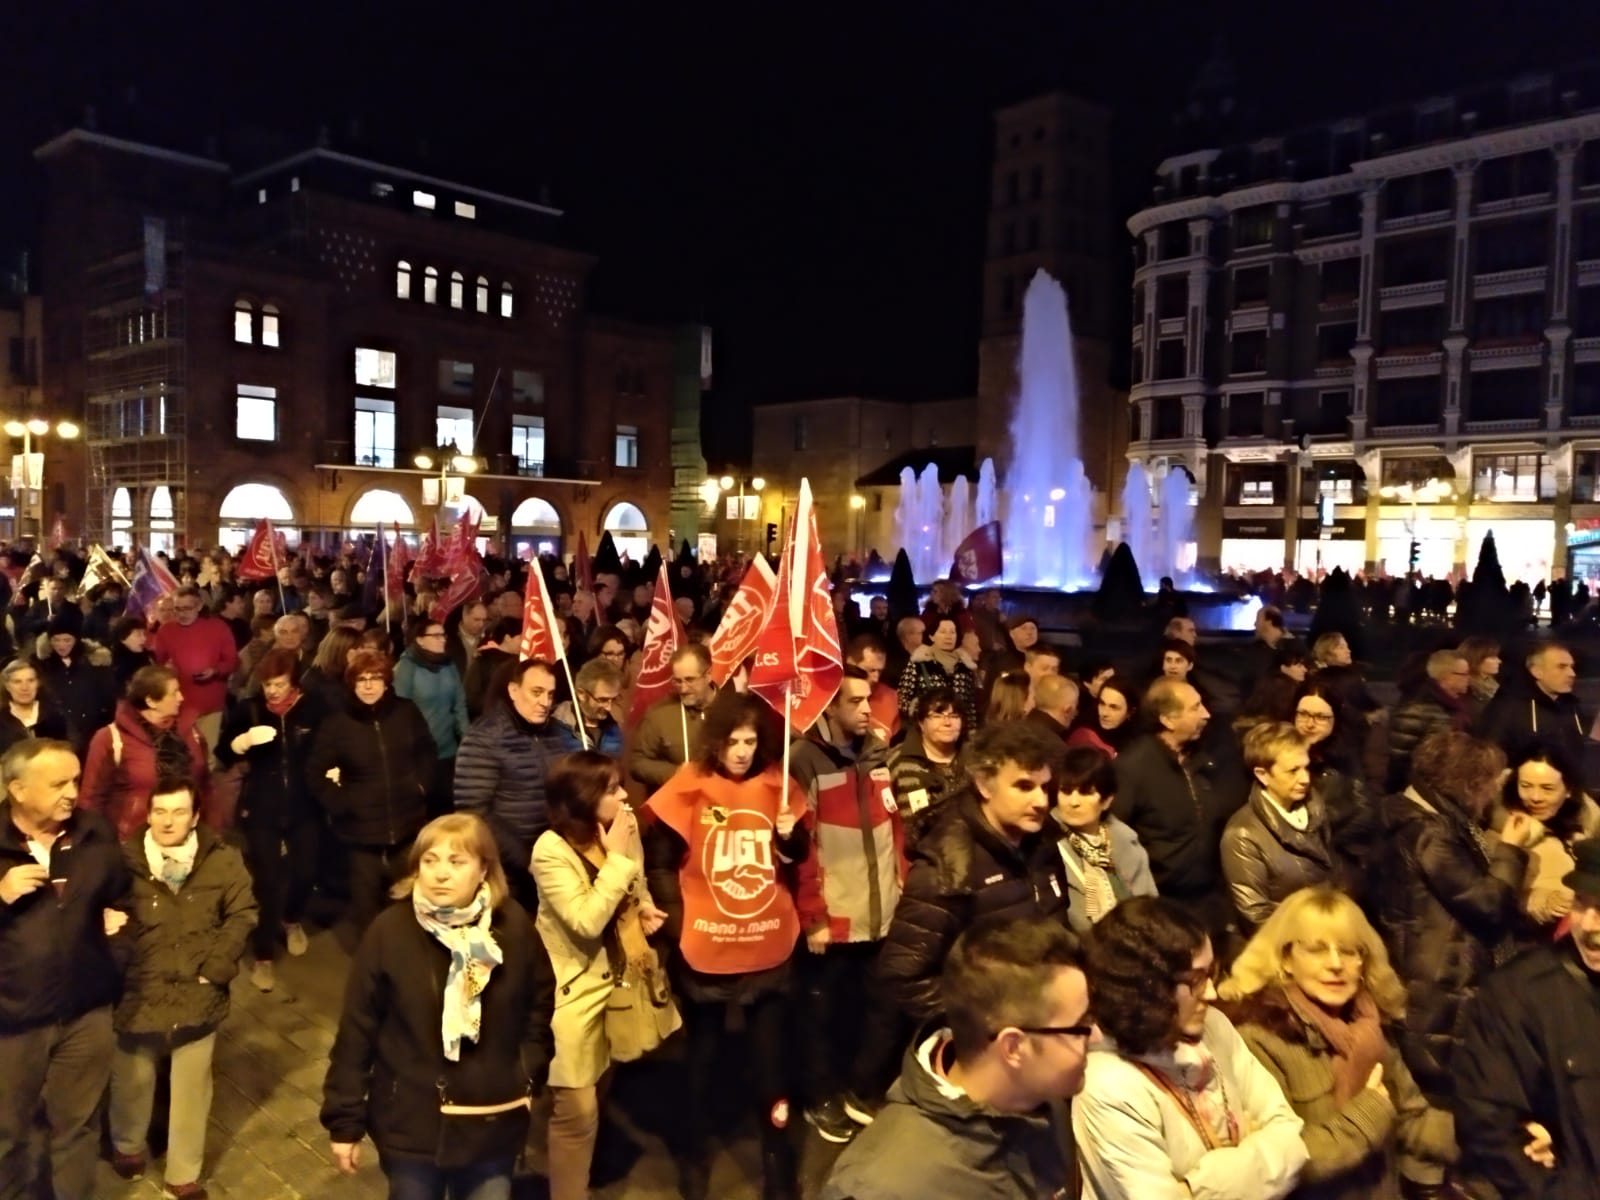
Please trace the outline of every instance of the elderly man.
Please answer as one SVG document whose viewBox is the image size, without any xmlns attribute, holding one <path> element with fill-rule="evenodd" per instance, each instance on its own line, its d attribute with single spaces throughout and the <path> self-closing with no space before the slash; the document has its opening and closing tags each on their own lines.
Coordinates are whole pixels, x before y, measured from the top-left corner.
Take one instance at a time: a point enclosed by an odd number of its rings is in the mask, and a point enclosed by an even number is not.
<svg viewBox="0 0 1600 1200">
<path fill-rule="evenodd" d="M 1561 881 L 1573 894 L 1569 937 L 1557 944 L 1538 943 L 1489 977 L 1467 1009 L 1464 1038 L 1452 1061 L 1458 1141 L 1470 1195 L 1551 1198 L 1593 1197 L 1600 1174 L 1600 1116 L 1594 1084 L 1600 1073 L 1600 843 L 1591 838 L 1576 844 L 1574 869 Z"/>
<path fill-rule="evenodd" d="M 628 758 L 629 774 L 652 792 L 666 783 L 681 765 L 697 754 L 706 714 L 718 692 L 710 676 L 711 658 L 709 650 L 702 644 L 692 643 L 681 647 L 672 656 L 670 664 L 675 695 L 665 697 L 650 707 L 634 732 L 632 748 Z"/>
<path fill-rule="evenodd" d="M 1082 1088 L 1087 1048 L 1096 1029 L 1090 1017 L 1087 983 L 1076 938 L 1055 921 L 1036 918 L 981 921 L 959 938 L 943 967 L 940 986 L 947 1027 L 918 1041 L 907 1051 L 902 1072 L 877 1118 L 836 1161 L 822 1192 L 822 1200 L 906 1200 L 913 1197 L 1035 1197 L 1065 1195 L 1073 1173 L 1058 1132 L 1066 1122 L 1065 1103 Z"/>
<path fill-rule="evenodd" d="M 1037 679 L 1033 686 L 1034 706 L 1023 719 L 1039 725 L 1064 743 L 1069 735 L 1078 710 L 1080 689 L 1076 682 L 1058 674 L 1048 674 Z"/>
<path fill-rule="evenodd" d="M 146 1143 L 161 1059 L 171 1058 L 171 1084 L 164 1194 L 174 1200 L 197 1200 L 207 1195 L 200 1180 L 212 1091 L 212 1062 L 216 1031 L 229 1010 L 229 986 L 259 913 L 242 855 L 199 824 L 195 793 L 187 779 L 160 782 L 150 802 L 148 828 L 131 836 L 123 847 L 139 919 L 133 931 L 133 960 L 113 1019 L 119 1042 L 112 1066 L 109 1114 L 114 1169 L 125 1179 L 142 1178 L 147 1161 Z"/>
<path fill-rule="evenodd" d="M 575 699 L 563 702 L 553 711 L 552 718 L 568 733 L 565 742 L 567 750 L 590 748 L 620 760 L 623 753 L 623 735 L 613 710 L 623 689 L 623 672 L 606 658 L 596 657 L 587 662 L 578 670 L 574 679 Z"/>
<path fill-rule="evenodd" d="M 98 1109 L 110 1075 L 113 1047 L 112 1007 L 120 987 L 131 878 L 109 822 L 96 814 L 75 809 L 79 763 L 69 743 L 27 738 L 13 746 L 0 761 L 6 795 L 0 809 L 0 1025 L 0 1200 L 18 1200 L 35 1195 L 31 1141 L 41 1111 L 48 1128 L 52 1194 L 64 1200 L 87 1200 L 95 1194 L 94 1177 L 99 1144 Z"/>
<path fill-rule="evenodd" d="M 173 598 L 175 623 L 160 626 L 150 644 L 156 663 L 174 667 L 183 696 L 182 718 L 197 727 L 209 750 L 214 751 L 220 731 L 220 723 L 227 696 L 227 683 L 239 660 L 232 630 L 219 618 L 203 612 L 203 596 L 198 586 L 179 587 Z"/>
<path fill-rule="evenodd" d="M 1470 687 L 1471 677 L 1467 661 L 1457 650 L 1440 650 L 1430 655 L 1426 663 L 1426 680 L 1392 712 L 1389 722 L 1389 761 L 1385 789 L 1390 792 L 1402 791 L 1409 782 L 1411 758 L 1416 747 L 1431 734 L 1453 730 L 1465 731 L 1470 723 L 1470 713 L 1466 697 Z"/>
</svg>

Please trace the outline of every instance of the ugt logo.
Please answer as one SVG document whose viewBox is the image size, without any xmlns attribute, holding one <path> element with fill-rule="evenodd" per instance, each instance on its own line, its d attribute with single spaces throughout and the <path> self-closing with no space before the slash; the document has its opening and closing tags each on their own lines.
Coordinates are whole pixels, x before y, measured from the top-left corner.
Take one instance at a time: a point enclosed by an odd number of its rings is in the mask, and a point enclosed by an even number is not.
<svg viewBox="0 0 1600 1200">
<path fill-rule="evenodd" d="M 702 868 L 719 911 L 729 918 L 747 920 L 758 916 L 772 904 L 776 895 L 776 872 L 772 847 L 773 829 L 770 821 L 760 813 L 741 810 L 730 813 L 727 821 L 709 831 L 703 845 Z"/>
</svg>

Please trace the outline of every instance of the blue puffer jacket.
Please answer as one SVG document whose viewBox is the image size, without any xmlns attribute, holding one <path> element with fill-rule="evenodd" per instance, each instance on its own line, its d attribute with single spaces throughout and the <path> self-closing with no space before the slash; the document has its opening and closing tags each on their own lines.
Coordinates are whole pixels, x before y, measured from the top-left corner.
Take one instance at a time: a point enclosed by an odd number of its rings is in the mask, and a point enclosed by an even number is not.
<svg viewBox="0 0 1600 1200">
<path fill-rule="evenodd" d="M 397 695 L 410 700 L 419 708 L 427 722 L 441 760 L 455 757 L 462 738 L 468 729 L 469 722 L 463 683 L 454 665 L 446 655 L 429 655 L 438 662 L 426 662 L 416 647 L 412 646 L 401 656 L 394 669 L 394 689 Z"/>
<path fill-rule="evenodd" d="M 545 786 L 549 767 L 564 753 L 568 731 L 553 719 L 538 727 L 520 718 L 508 704 L 496 701 L 468 730 L 457 753 L 453 803 L 456 811 L 473 812 L 484 818 L 492 829 L 504 865 L 513 872 L 527 872 L 534 843 L 548 825 Z"/>
<path fill-rule="evenodd" d="M 578 718 L 573 701 L 565 701 L 554 709 L 551 715 L 551 723 L 559 725 L 565 734 L 562 744 L 565 753 L 584 749 L 577 724 Z M 608 716 L 600 724 L 597 738 L 591 738 L 589 749 L 608 755 L 620 763 L 624 747 L 621 729 L 616 720 Z"/>
</svg>

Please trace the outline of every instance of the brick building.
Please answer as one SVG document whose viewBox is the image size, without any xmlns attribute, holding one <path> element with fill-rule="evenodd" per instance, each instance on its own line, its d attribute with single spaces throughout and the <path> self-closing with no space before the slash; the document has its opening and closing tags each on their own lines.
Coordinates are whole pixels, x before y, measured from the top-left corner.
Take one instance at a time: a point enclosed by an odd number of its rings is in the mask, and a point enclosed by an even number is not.
<svg viewBox="0 0 1600 1200">
<path fill-rule="evenodd" d="M 441 524 L 475 501 L 486 517 L 483 532 L 523 551 L 612 530 L 636 549 L 669 536 L 675 331 L 600 317 L 587 309 L 585 287 L 594 259 L 562 245 L 560 210 L 318 145 L 262 164 L 236 163 L 74 129 L 37 149 L 46 184 L 43 235 L 45 412 L 83 422 L 83 444 L 46 448 L 69 481 L 63 501 L 74 524 L 95 541 L 199 546 L 240 541 L 258 517 L 270 516 L 296 535 L 334 542 L 381 520 L 416 530 L 435 514 L 426 487 L 458 453 L 474 460 L 464 482 L 443 479 Z"/>
</svg>

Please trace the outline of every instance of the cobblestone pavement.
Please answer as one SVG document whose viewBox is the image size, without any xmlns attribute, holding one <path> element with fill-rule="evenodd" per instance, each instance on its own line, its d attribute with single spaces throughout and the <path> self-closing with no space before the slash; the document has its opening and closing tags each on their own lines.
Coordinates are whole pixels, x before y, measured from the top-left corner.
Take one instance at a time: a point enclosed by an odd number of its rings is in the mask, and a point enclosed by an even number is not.
<svg viewBox="0 0 1600 1200">
<path fill-rule="evenodd" d="M 242 971 L 232 986 L 232 1012 L 219 1033 L 215 1059 L 215 1082 L 204 1181 L 214 1200 L 381 1200 L 387 1189 L 370 1143 L 365 1146 L 361 1171 L 354 1177 L 339 1176 L 333 1165 L 326 1136 L 317 1119 L 328 1053 L 334 1037 L 348 960 L 330 932 L 317 932 L 305 957 L 279 959 L 275 991 L 260 994 Z M 640 1152 L 625 1177 L 593 1192 L 599 1200 L 676 1200 L 675 1169 L 660 1137 L 641 1128 L 630 1111 L 670 1113 L 677 1081 L 670 1064 L 629 1067 L 619 1080 L 608 1111 Z M 759 1194 L 759 1155 L 753 1129 L 719 1149 L 713 1172 L 713 1195 L 720 1200 L 754 1200 Z M 161 1159 L 156 1158 L 142 1181 L 124 1182 L 102 1161 L 95 1196 L 104 1200 L 154 1200 L 161 1196 Z M 517 1180 L 516 1200 L 544 1200 L 544 1112 L 537 1110 L 527 1158 L 528 1175 Z M 807 1195 L 815 1195 L 835 1150 L 811 1135 L 803 1152 Z"/>
</svg>

